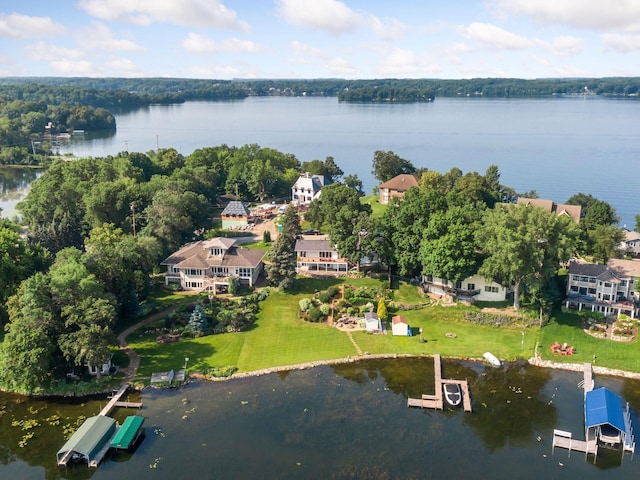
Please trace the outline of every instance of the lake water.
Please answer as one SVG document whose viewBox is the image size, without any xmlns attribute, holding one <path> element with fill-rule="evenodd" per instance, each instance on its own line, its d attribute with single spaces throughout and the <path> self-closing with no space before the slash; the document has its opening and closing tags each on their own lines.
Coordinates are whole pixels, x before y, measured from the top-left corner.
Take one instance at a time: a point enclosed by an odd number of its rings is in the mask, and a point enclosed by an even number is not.
<svg viewBox="0 0 640 480">
<path fill-rule="evenodd" d="M 344 172 L 358 174 L 369 193 L 377 183 L 370 171 L 375 150 L 391 150 L 418 166 L 445 173 L 453 167 L 483 173 L 490 164 L 498 165 L 503 183 L 521 192 L 536 190 L 540 196 L 562 203 L 575 193 L 589 193 L 613 205 L 621 218 L 621 223 L 633 228 L 636 214 L 640 212 L 638 193 L 640 189 L 640 136 L 636 126 L 640 124 L 640 100 L 577 96 L 535 99 L 438 98 L 433 103 L 413 104 L 356 104 L 340 103 L 334 98 L 251 97 L 241 101 L 227 102 L 189 102 L 178 105 L 159 105 L 116 115 L 118 129 L 115 134 L 74 138 L 60 152 L 72 152 L 77 156 L 107 156 L 124 150 L 145 152 L 161 147 L 174 147 L 186 156 L 198 148 L 223 144 L 239 146 L 252 143 L 294 154 L 301 162 L 333 156 Z"/>
<path fill-rule="evenodd" d="M 529 479 L 551 478 L 610 479 L 636 478 L 640 469 L 638 458 L 605 450 L 595 464 L 579 453 L 557 450 L 552 454 L 552 434 L 554 427 L 573 432 L 576 438 L 583 438 L 583 394 L 579 384 L 583 374 L 538 368 L 519 363 L 496 369 L 479 363 L 443 360 L 444 377 L 468 379 L 474 408 L 473 414 L 452 408 L 436 411 L 407 408 L 407 398 L 434 392 L 433 361 L 430 357 L 392 360 L 371 360 L 343 365 L 282 373 L 221 383 L 199 383 L 175 390 L 145 390 L 142 397 L 147 436 L 135 453 L 107 458 L 96 471 L 80 466 L 59 470 L 55 465 L 55 453 L 62 445 L 62 425 L 75 421 L 74 415 L 94 415 L 101 405 L 95 400 L 71 408 L 64 404 L 20 400 L 14 396 L 0 395 L 0 478 L 41 479 L 69 478 L 76 479 L 232 479 L 442 479 L 447 478 L 502 479 L 506 478 Z M 621 394 L 636 410 L 640 405 L 640 382 L 627 379 L 596 377 L 596 383 Z M 23 449 L 15 445 L 25 431 L 13 421 L 17 419 L 42 419 Z M 61 425 L 50 426 L 54 414 L 62 418 Z M 119 422 L 127 412 L 119 410 Z"/>
</svg>

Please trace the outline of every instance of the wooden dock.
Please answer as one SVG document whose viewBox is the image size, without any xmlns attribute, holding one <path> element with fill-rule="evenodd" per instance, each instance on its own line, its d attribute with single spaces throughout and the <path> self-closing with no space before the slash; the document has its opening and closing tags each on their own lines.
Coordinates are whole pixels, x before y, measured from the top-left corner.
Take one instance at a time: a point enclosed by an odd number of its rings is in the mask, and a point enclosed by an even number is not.
<svg viewBox="0 0 640 480">
<path fill-rule="evenodd" d="M 120 398 L 124 395 L 128 388 L 130 384 L 126 383 L 112 396 L 110 400 L 104 408 L 100 411 L 99 415 L 104 416 L 108 416 L 112 409 L 118 407 L 131 408 L 142 408 L 142 402 L 136 402 L 120 401 Z"/>
<path fill-rule="evenodd" d="M 447 383 L 460 385 L 463 399 L 463 408 L 465 412 L 471 412 L 472 408 L 468 384 L 466 380 L 443 379 L 442 375 L 441 358 L 439 354 L 434 354 L 434 361 L 435 389 L 435 395 L 423 394 L 420 399 L 412 398 L 408 398 L 407 403 L 409 407 L 426 408 L 442 410 L 444 406 L 443 389 L 443 384 Z"/>
<path fill-rule="evenodd" d="M 556 447 L 569 450 L 569 456 L 571 451 L 576 451 L 584 453 L 586 455 L 590 454 L 597 455 L 598 447 L 597 439 L 593 433 L 590 436 L 586 441 L 572 438 L 572 433 L 560 430 L 554 429 L 552 448 L 552 453 Z"/>
</svg>

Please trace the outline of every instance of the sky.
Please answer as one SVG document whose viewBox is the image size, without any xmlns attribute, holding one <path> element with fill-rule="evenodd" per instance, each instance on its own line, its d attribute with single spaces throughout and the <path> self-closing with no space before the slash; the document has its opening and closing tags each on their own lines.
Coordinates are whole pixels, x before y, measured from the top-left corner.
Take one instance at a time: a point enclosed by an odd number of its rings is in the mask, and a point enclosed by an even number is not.
<svg viewBox="0 0 640 480">
<path fill-rule="evenodd" d="M 544 78 L 577 77 L 640 76 L 640 0 L 381 0 L 47 0 L 0 0 L 0 76 L 137 77 L 166 77 L 223 79 L 246 78 L 335 78 L 358 79 L 385 78 L 425 78 L 458 79 L 485 77 Z"/>
</svg>

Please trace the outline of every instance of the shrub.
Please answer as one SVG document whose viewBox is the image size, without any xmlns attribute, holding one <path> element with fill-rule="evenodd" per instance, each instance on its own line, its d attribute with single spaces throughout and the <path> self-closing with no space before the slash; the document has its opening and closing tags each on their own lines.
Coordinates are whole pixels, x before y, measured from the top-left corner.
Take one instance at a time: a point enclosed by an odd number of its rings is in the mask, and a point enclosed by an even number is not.
<svg viewBox="0 0 640 480">
<path fill-rule="evenodd" d="M 335 286 L 330 286 L 327 290 L 327 292 L 331 298 L 335 297 L 336 296 L 340 293 L 340 288 L 334 285 Z"/>
<path fill-rule="evenodd" d="M 214 367 L 209 369 L 207 373 L 212 377 L 217 378 L 229 377 L 237 371 L 237 367 L 229 365 L 225 367 Z"/>
<path fill-rule="evenodd" d="M 299 306 L 301 311 L 304 312 L 308 312 L 312 305 L 312 300 L 308 298 L 304 298 L 299 301 Z"/>
<path fill-rule="evenodd" d="M 263 233 L 263 243 L 270 243 L 271 241 L 271 235 L 269 230 L 265 230 Z"/>
<path fill-rule="evenodd" d="M 195 307 L 189 319 L 188 324 L 188 330 L 197 336 L 202 335 L 205 333 L 208 327 L 208 323 L 202 306 L 199 304 L 195 306 Z"/>
<path fill-rule="evenodd" d="M 319 309 L 321 312 L 325 317 L 329 315 L 331 310 L 330 304 L 324 303 L 320 305 Z"/>
<path fill-rule="evenodd" d="M 331 300 L 331 296 L 328 291 L 323 291 L 318 294 L 318 300 L 322 303 L 327 303 Z"/>
<path fill-rule="evenodd" d="M 320 309 L 316 307 L 312 307 L 309 309 L 308 316 L 310 321 L 315 323 L 320 322 L 323 320 L 323 315 Z"/>
</svg>

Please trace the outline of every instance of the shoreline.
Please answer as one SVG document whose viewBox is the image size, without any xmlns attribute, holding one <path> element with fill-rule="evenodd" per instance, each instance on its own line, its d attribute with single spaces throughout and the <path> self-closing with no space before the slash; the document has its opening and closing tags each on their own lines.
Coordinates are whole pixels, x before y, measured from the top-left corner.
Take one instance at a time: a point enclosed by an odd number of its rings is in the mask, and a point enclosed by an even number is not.
<svg viewBox="0 0 640 480">
<path fill-rule="evenodd" d="M 350 363 L 370 359 L 420 358 L 430 358 L 434 355 L 394 354 L 373 354 L 326 360 L 320 360 L 285 366 L 272 367 L 248 372 L 235 373 L 228 377 L 211 377 L 198 372 L 190 373 L 188 378 L 214 382 L 222 382 L 240 379 L 252 378 L 279 372 L 299 370 L 304 370 L 320 366 L 336 365 Z M 538 357 L 530 357 L 526 362 L 531 365 L 543 368 L 581 372 L 584 368 L 584 363 L 569 363 L 555 362 L 548 360 L 543 360 Z M 640 373 L 602 367 L 591 364 L 595 374 L 640 380 Z M 465 357 L 442 357 L 446 359 L 480 362 L 481 363 L 487 363 L 484 359 Z"/>
</svg>

